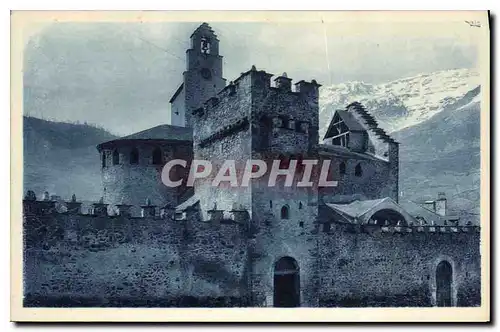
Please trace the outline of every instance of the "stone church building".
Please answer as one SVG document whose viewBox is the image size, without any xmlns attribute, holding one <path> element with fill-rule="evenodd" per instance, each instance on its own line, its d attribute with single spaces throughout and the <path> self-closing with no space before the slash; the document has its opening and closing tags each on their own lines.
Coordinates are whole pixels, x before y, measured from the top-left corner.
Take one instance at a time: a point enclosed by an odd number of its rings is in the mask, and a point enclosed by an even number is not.
<svg viewBox="0 0 500 332">
<path fill-rule="evenodd" d="M 432 208 L 398 199 L 399 144 L 379 127 L 375 118 L 359 103 L 353 103 L 334 113 L 325 136 L 319 137 L 319 84 L 314 80 L 293 82 L 285 73 L 276 77 L 254 66 L 228 83 L 223 76 L 223 62 L 216 33 L 204 22 L 191 35 L 191 46 L 186 52 L 186 68 L 180 84 L 171 99 L 171 125 L 162 124 L 147 130 L 100 144 L 97 148 L 101 157 L 103 199 L 88 216 L 84 215 L 78 218 L 108 218 L 114 224 L 127 225 L 126 235 L 132 243 L 148 243 L 133 229 L 148 225 L 157 230 L 150 243 L 157 243 L 160 253 L 167 250 L 171 268 L 161 267 L 161 278 L 150 291 L 168 298 L 190 298 L 188 305 L 210 305 L 210 299 L 243 299 L 238 305 L 291 307 L 298 306 L 476 306 L 481 304 L 479 229 L 447 216 L 445 196 L 441 195 Z M 310 187 L 284 186 L 285 177 L 279 177 L 276 186 L 270 187 L 266 176 L 254 180 L 246 187 L 212 186 L 213 176 L 197 180 L 193 189 L 185 185 L 170 189 L 161 182 L 162 167 L 172 159 L 209 160 L 216 170 L 225 160 L 235 160 L 238 169 L 248 159 L 280 160 L 286 169 L 294 159 L 298 161 L 294 185 L 303 176 L 301 160 L 330 160 L 328 177 L 339 182 L 336 187 Z M 188 167 L 173 170 L 173 176 L 186 179 Z M 100 289 L 96 283 L 84 289 Z"/>
</svg>

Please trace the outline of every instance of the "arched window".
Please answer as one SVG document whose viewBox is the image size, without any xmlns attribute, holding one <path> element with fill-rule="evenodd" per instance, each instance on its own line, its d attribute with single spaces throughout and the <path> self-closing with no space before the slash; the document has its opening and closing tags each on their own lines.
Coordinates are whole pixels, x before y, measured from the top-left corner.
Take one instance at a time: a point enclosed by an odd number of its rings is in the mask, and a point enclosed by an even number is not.
<svg viewBox="0 0 500 332">
<path fill-rule="evenodd" d="M 355 176 L 361 177 L 363 173 L 362 168 L 360 163 L 358 163 L 355 168 Z"/>
<path fill-rule="evenodd" d="M 137 148 L 133 148 L 130 153 L 130 164 L 138 164 L 139 162 L 139 152 Z"/>
<path fill-rule="evenodd" d="M 346 172 L 346 166 L 345 162 L 341 162 L 339 166 L 339 171 L 340 175 L 344 175 Z"/>
<path fill-rule="evenodd" d="M 436 302 L 437 306 L 442 307 L 449 307 L 453 306 L 452 294 L 453 272 L 452 267 L 450 263 L 446 261 L 441 261 L 437 267 L 436 272 Z"/>
<path fill-rule="evenodd" d="M 202 37 L 201 40 L 201 45 L 200 47 L 203 54 L 210 54 L 211 46 L 209 38 L 205 37 Z"/>
<path fill-rule="evenodd" d="M 118 165 L 119 163 L 119 154 L 118 150 L 114 150 L 113 153 L 112 160 L 113 158 L 113 165 Z"/>
<path fill-rule="evenodd" d="M 161 165 L 163 161 L 163 157 L 162 152 L 160 148 L 155 148 L 153 151 L 153 156 L 152 154 L 153 160 L 153 164 L 156 165 Z"/>
<path fill-rule="evenodd" d="M 289 207 L 286 205 L 284 205 L 281 209 L 281 219 L 289 219 Z"/>
<path fill-rule="evenodd" d="M 102 168 L 105 168 L 106 166 L 106 152 L 104 151 L 102 151 L 101 159 L 102 163 Z"/>
</svg>

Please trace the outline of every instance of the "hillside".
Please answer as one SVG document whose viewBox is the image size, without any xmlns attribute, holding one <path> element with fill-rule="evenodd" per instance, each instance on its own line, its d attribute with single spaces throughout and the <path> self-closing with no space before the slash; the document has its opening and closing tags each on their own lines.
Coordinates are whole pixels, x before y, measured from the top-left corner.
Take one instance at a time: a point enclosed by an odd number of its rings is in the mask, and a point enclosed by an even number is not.
<svg viewBox="0 0 500 332">
<path fill-rule="evenodd" d="M 23 121 L 24 180 L 24 190 L 33 189 L 39 198 L 45 190 L 68 199 L 74 192 L 79 199 L 96 201 L 101 195 L 101 187 L 99 155 L 96 149 L 96 144 L 116 137 L 104 130 L 85 124 L 74 124 L 50 121 L 24 116 Z"/>
</svg>

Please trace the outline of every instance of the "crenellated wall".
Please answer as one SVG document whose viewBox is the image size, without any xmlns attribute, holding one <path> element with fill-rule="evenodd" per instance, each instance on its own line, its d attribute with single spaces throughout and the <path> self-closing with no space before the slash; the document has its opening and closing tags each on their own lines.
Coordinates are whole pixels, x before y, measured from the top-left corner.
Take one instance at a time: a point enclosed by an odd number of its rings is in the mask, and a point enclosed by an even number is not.
<svg viewBox="0 0 500 332">
<path fill-rule="evenodd" d="M 24 201 L 24 286 L 25 306 L 164 306 L 273 306 L 275 262 L 284 257 L 292 257 L 298 264 L 300 306 L 323 306 L 354 307 L 365 306 L 436 306 L 436 267 L 442 261 L 447 261 L 453 267 L 452 304 L 456 306 L 478 306 L 481 302 L 479 228 L 471 226 L 452 227 L 412 226 L 400 227 L 338 223 L 318 223 L 316 202 L 299 201 L 296 193 L 291 192 L 271 202 L 254 200 L 253 205 L 263 207 L 254 213 L 251 223 L 246 211 L 233 210 L 233 219 L 221 217 L 224 210 L 205 221 L 193 210 L 186 211 L 186 218 L 173 218 L 171 213 L 137 218 L 125 216 L 107 216 L 105 204 L 95 203 L 94 214 L 82 215 L 78 210 L 78 202 L 67 202 L 76 208 L 63 213 L 55 211 L 55 202 L 28 199 Z M 279 212 L 285 203 L 289 208 L 288 218 L 282 219 Z M 265 195 L 255 195 L 265 201 Z"/>
<path fill-rule="evenodd" d="M 25 201 L 24 232 L 24 284 L 25 306 L 191 306 L 195 305 L 214 306 L 227 304 L 240 305 L 245 297 L 246 246 L 243 226 L 231 221 L 227 222 L 197 221 L 191 216 L 182 220 L 174 220 L 168 215 L 161 219 L 158 215 L 139 218 L 125 216 L 83 215 L 76 211 L 59 213 L 49 207 L 53 202 Z M 36 205 L 43 205 L 45 209 L 37 210 Z"/>
</svg>

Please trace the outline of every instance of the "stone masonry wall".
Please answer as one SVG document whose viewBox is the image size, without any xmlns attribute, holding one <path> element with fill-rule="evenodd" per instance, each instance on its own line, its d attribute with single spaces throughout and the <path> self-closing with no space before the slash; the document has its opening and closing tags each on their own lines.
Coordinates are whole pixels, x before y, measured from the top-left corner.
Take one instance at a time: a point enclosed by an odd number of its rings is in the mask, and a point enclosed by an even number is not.
<svg viewBox="0 0 500 332">
<path fill-rule="evenodd" d="M 331 179 L 338 181 L 338 186 L 334 187 L 330 187 L 320 188 L 320 194 L 322 199 L 326 202 L 335 202 L 350 201 L 356 199 L 376 199 L 384 197 L 390 197 L 394 199 L 394 188 L 395 184 L 397 189 L 397 180 L 391 177 L 390 178 L 391 166 L 387 161 L 380 160 L 373 157 L 361 156 L 354 154 L 340 154 L 336 155 L 332 153 L 320 153 L 322 159 L 331 160 L 330 167 L 330 173 Z M 355 167 L 359 164 L 363 173 L 359 177 L 355 173 Z M 340 165 L 342 162 L 346 165 L 345 174 L 340 174 Z"/>
<path fill-rule="evenodd" d="M 174 220 L 155 217 L 146 218 L 104 217 L 63 213 L 52 213 L 43 215 L 25 215 L 24 222 L 25 249 L 24 254 L 24 284 L 25 306 L 194 306 L 199 305 L 210 306 L 227 304 L 228 298 L 240 300 L 244 297 L 244 274 L 246 254 L 246 246 L 240 235 L 241 227 L 235 224 L 218 224 L 198 222 L 191 220 Z"/>
<path fill-rule="evenodd" d="M 173 205 L 177 205 L 179 195 L 182 194 L 182 188 L 170 188 L 163 184 L 161 177 L 164 164 L 168 160 L 179 158 L 186 160 L 190 160 L 192 156 L 189 149 L 184 148 L 185 144 L 152 144 L 144 143 L 131 146 L 121 146 L 116 148 L 120 155 L 120 163 L 117 165 L 113 165 L 112 158 L 112 150 L 103 150 L 107 157 L 106 167 L 102 169 L 102 178 L 104 198 L 104 203 L 112 205 L 123 204 L 130 204 L 134 206 L 131 211 L 133 216 L 140 216 L 140 206 L 146 204 L 146 199 L 151 199 L 151 204 L 161 208 L 168 203 Z M 161 147 L 164 158 L 164 163 L 157 165 L 152 165 L 152 152 L 155 147 Z M 130 152 L 133 147 L 137 147 L 139 151 L 139 164 L 130 164 L 129 156 Z"/>
<path fill-rule="evenodd" d="M 182 220 L 155 217 L 135 218 L 84 215 L 46 211 L 38 214 L 27 213 L 24 217 L 24 305 L 45 307 L 62 306 L 176 306 L 273 306 L 273 280 L 274 265 L 281 257 L 291 257 L 297 262 L 300 272 L 300 292 L 301 306 L 336 306 L 341 307 L 376 306 L 432 306 L 436 304 L 436 266 L 444 259 L 453 267 L 452 297 L 454 306 L 480 306 L 480 265 L 479 236 L 478 227 L 382 227 L 374 225 L 331 224 L 328 230 L 316 222 L 316 207 L 314 203 L 306 204 L 291 192 L 275 200 L 256 214 L 261 223 L 249 231 L 247 224 L 225 219 L 207 222 L 193 214 Z M 280 219 L 280 209 L 284 204 L 289 205 L 289 219 Z M 49 202 L 25 202 L 47 206 Z M 264 206 L 264 201 L 254 201 L 255 205 Z"/>
<path fill-rule="evenodd" d="M 436 302 L 436 267 L 443 260 L 448 261 L 453 267 L 452 304 L 459 306 L 477 306 L 481 305 L 480 292 L 480 270 L 479 232 L 474 228 L 469 228 L 465 231 L 459 228 L 457 232 L 440 232 L 438 228 L 433 231 L 416 232 L 416 226 L 410 234 L 406 229 L 396 232 L 392 229 L 384 232 L 381 227 L 364 225 L 362 229 L 357 225 L 332 224 L 328 232 L 321 231 L 319 243 L 321 285 L 319 293 L 320 306 L 356 307 L 365 306 L 434 306 Z"/>
</svg>

